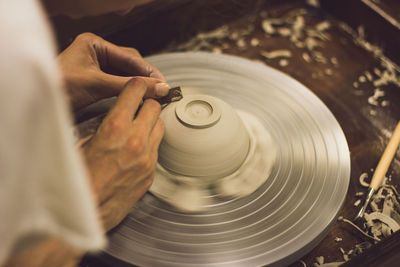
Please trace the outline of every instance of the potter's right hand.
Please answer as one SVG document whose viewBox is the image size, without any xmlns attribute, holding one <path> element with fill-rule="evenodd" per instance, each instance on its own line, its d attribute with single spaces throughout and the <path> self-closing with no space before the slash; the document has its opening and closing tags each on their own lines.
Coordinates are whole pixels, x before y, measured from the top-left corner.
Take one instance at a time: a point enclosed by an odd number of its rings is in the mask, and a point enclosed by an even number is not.
<svg viewBox="0 0 400 267">
<path fill-rule="evenodd" d="M 83 146 L 83 153 L 89 170 L 94 191 L 97 196 L 101 216 L 106 230 L 113 228 L 124 218 L 132 207 L 145 193 L 151 185 L 153 181 L 158 154 L 158 148 L 164 133 L 164 125 L 159 116 L 161 108 L 159 103 L 152 99 L 145 99 L 138 113 L 139 107 L 147 91 L 156 85 L 147 79 L 139 78 L 133 78 L 127 83 L 116 104 L 102 123 L 96 134 L 87 142 Z"/>
</svg>

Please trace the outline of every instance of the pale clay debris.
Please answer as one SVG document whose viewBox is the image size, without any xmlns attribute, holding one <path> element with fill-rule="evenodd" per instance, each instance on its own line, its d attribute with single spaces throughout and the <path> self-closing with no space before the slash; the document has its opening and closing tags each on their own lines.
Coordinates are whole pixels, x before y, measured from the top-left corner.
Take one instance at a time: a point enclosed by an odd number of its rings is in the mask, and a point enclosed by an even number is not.
<svg viewBox="0 0 400 267">
<path fill-rule="evenodd" d="M 212 52 L 218 54 L 222 54 L 222 49 L 217 47 L 214 47 L 212 50 Z"/>
<path fill-rule="evenodd" d="M 302 58 L 308 63 L 310 63 L 312 59 L 311 58 L 309 54 L 307 52 L 303 52 L 302 54 Z"/>
<path fill-rule="evenodd" d="M 273 27 L 271 22 L 268 20 L 264 20 L 262 23 L 262 27 L 264 31 L 268 34 L 274 34 L 276 31 L 274 27 Z"/>
<path fill-rule="evenodd" d="M 292 31 L 288 28 L 280 28 L 276 31 L 280 34 L 279 35 L 286 37 L 291 35 Z"/>
<path fill-rule="evenodd" d="M 322 41 L 327 41 L 331 40 L 330 36 L 326 33 L 322 31 L 320 31 L 313 29 L 308 28 L 306 31 L 308 37 L 312 37 L 318 39 Z"/>
<path fill-rule="evenodd" d="M 251 46 L 256 47 L 254 46 L 259 46 L 260 44 L 260 43 L 259 39 L 255 38 L 252 38 L 250 42 Z"/>
<path fill-rule="evenodd" d="M 322 267 L 338 267 L 344 263 L 344 261 L 340 261 L 342 262 L 333 262 L 325 263 L 321 265 L 317 265 L 315 266 Z"/>
<path fill-rule="evenodd" d="M 359 199 L 355 201 L 354 206 L 357 207 L 360 205 L 361 201 L 360 199 Z"/>
<path fill-rule="evenodd" d="M 303 34 L 302 31 L 305 26 L 305 21 L 303 16 L 297 16 L 295 19 L 295 20 L 292 27 L 293 32 L 292 37 L 293 38 L 292 41 L 296 41 L 297 39 L 302 37 Z"/>
<path fill-rule="evenodd" d="M 360 75 L 358 79 L 359 82 L 361 83 L 365 83 L 367 80 L 365 76 L 361 75 Z"/>
<path fill-rule="evenodd" d="M 372 72 L 379 78 L 375 79 L 369 71 L 365 72 L 366 79 L 370 82 L 372 82 L 375 87 L 379 87 L 391 84 L 393 84 L 400 87 L 400 76 L 399 78 L 400 67 L 391 60 L 384 55 L 382 48 L 372 44 L 365 40 L 365 30 L 363 26 L 358 27 L 357 31 L 355 31 L 345 23 L 340 23 L 339 26 L 346 32 L 353 37 L 354 42 L 371 53 L 380 60 L 383 71 L 375 67 Z M 373 97 L 368 99 L 368 102 L 372 105 L 378 106 L 378 102 Z"/>
<path fill-rule="evenodd" d="M 328 68 L 329 69 L 325 69 L 325 74 L 329 76 L 333 75 L 333 73 L 332 69 Z"/>
<path fill-rule="evenodd" d="M 286 59 L 282 59 L 279 61 L 279 65 L 282 67 L 285 67 L 289 65 L 289 61 Z"/>
<path fill-rule="evenodd" d="M 181 44 L 177 47 L 176 46 L 176 50 L 181 51 L 189 51 L 187 50 L 196 51 L 207 50 L 212 51 L 212 50 L 215 46 L 211 45 L 210 41 L 213 40 L 220 40 L 225 38 L 229 36 L 229 28 L 226 24 L 214 30 L 207 32 L 203 32 L 198 34 L 194 37 L 185 43 Z"/>
<path fill-rule="evenodd" d="M 368 249 L 373 245 L 370 242 L 366 241 L 367 242 L 363 242 L 355 245 L 355 249 L 354 253 L 355 255 L 359 255 L 359 254 L 363 253 L 364 250 Z"/>
<path fill-rule="evenodd" d="M 336 237 L 335 240 L 335 242 L 339 243 L 337 242 L 341 242 L 344 240 L 342 238 L 338 237 Z"/>
<path fill-rule="evenodd" d="M 355 196 L 360 197 L 360 196 L 364 196 L 364 192 L 356 192 Z"/>
<path fill-rule="evenodd" d="M 306 3 L 309 5 L 317 8 L 320 7 L 320 3 L 319 0 L 306 0 Z"/>
<path fill-rule="evenodd" d="M 325 64 L 329 61 L 322 53 L 315 50 L 323 46 L 322 41 L 330 40 L 330 36 L 326 32 L 331 26 L 330 22 L 326 21 L 323 21 L 313 26 L 306 26 L 306 21 L 303 15 L 307 14 L 307 10 L 303 9 L 299 9 L 288 13 L 284 18 L 266 19 L 262 21 L 261 25 L 265 33 L 270 35 L 275 34 L 285 37 L 289 37 L 289 39 L 297 48 L 306 48 L 311 55 L 305 56 L 303 55 L 303 59 L 307 62 L 314 60 L 317 62 Z M 337 60 L 335 57 L 332 61 L 334 65 L 338 64 Z"/>
<path fill-rule="evenodd" d="M 245 48 L 246 47 L 246 43 L 244 39 L 243 38 L 238 40 L 237 39 L 236 45 L 240 48 Z"/>
<path fill-rule="evenodd" d="M 330 60 L 333 65 L 337 66 L 339 63 L 336 57 L 331 57 L 331 59 Z"/>
<path fill-rule="evenodd" d="M 369 71 L 365 71 L 365 75 L 368 81 L 371 82 L 373 81 L 373 77 L 371 73 Z"/>
<path fill-rule="evenodd" d="M 383 236 L 387 237 L 388 236 L 394 232 L 398 231 L 400 228 L 399 224 L 393 219 L 388 215 L 382 213 L 382 212 L 375 211 L 369 214 L 365 212 L 364 218 L 365 218 L 367 222 L 366 223 L 367 227 L 369 227 L 371 232 L 374 236 L 375 237 L 380 238 L 378 237 L 383 235 Z M 380 221 L 382 223 L 373 223 L 376 221 Z"/>
<path fill-rule="evenodd" d="M 316 263 L 318 263 L 320 265 L 324 264 L 324 257 L 322 256 L 317 257 L 315 259 Z"/>
<path fill-rule="evenodd" d="M 294 43 L 296 47 L 300 48 L 304 48 L 305 47 L 305 43 L 300 41 L 295 41 Z"/>
<path fill-rule="evenodd" d="M 384 99 L 381 103 L 382 108 L 383 107 L 385 107 L 389 106 L 389 101 L 385 100 Z"/>
<path fill-rule="evenodd" d="M 325 63 L 323 64 L 327 63 L 327 59 L 325 57 L 322 53 L 318 51 L 314 51 L 313 56 L 314 56 L 314 60 L 321 63 Z"/>
<path fill-rule="evenodd" d="M 290 50 L 283 49 L 279 49 L 281 50 L 266 51 L 261 51 L 260 54 L 268 59 L 272 59 L 282 57 L 289 58 L 293 55 L 292 54 Z"/>
<path fill-rule="evenodd" d="M 364 187 L 369 187 L 369 183 L 365 182 L 365 179 L 368 178 L 368 173 L 362 173 L 359 178 L 359 180 L 360 184 Z"/>
<path fill-rule="evenodd" d="M 385 179 L 381 186 L 373 196 L 369 206 L 372 212 L 364 212 L 364 218 L 365 222 L 363 224 L 364 230 L 359 227 L 352 222 L 340 216 L 338 220 L 349 224 L 366 236 L 378 243 L 381 239 L 389 236 L 400 229 L 400 196 L 396 188 L 392 185 L 387 184 L 388 179 Z M 355 250 L 351 250 L 346 254 L 349 256 L 360 254 L 365 249 L 372 245 L 368 242 L 357 244 Z M 360 175 L 360 184 L 364 186 L 367 184 L 364 180 L 368 176 L 366 172 Z"/>
<path fill-rule="evenodd" d="M 325 21 L 318 23 L 315 27 L 317 31 L 321 31 L 321 32 L 325 31 L 329 29 L 331 25 L 329 21 Z"/>
<path fill-rule="evenodd" d="M 343 222 L 347 223 L 352 226 L 362 234 L 367 237 L 371 239 L 376 241 L 380 241 L 380 239 L 376 237 L 370 235 L 365 231 L 363 230 L 351 221 L 347 219 L 342 217 L 340 220 L 340 216 L 338 219 L 338 220 Z"/>
<path fill-rule="evenodd" d="M 374 81 L 373 82 L 374 86 L 382 86 L 390 84 L 390 83 L 400 86 L 400 79 L 396 73 L 394 69 L 385 69 L 381 75 L 380 74 L 380 78 Z"/>
<path fill-rule="evenodd" d="M 259 63 L 263 65 L 265 64 L 262 60 L 256 59 L 252 59 L 252 61 Z"/>
<path fill-rule="evenodd" d="M 176 47 L 175 45 L 170 47 L 166 49 L 167 51 L 171 50 L 178 51 L 208 51 L 218 53 L 222 50 L 231 48 L 231 46 L 227 40 L 231 40 L 235 41 L 235 45 L 240 49 L 244 49 L 248 46 L 244 38 L 249 35 L 254 31 L 254 24 L 250 24 L 243 28 L 233 31 L 232 32 L 227 24 L 211 31 L 198 33 L 197 35 L 185 43 L 181 44 Z M 253 46 L 256 41 L 253 40 Z"/>
<path fill-rule="evenodd" d="M 197 36 L 197 38 L 202 39 L 210 39 L 217 38 L 215 39 L 227 37 L 226 36 L 229 34 L 229 27 L 226 25 L 224 25 L 212 31 L 200 33 Z"/>
<path fill-rule="evenodd" d="M 229 49 L 231 47 L 229 43 L 223 43 L 221 47 L 223 49 Z"/>
<path fill-rule="evenodd" d="M 369 237 L 376 242 L 379 242 L 382 238 L 390 236 L 393 233 L 400 230 L 400 206 L 399 201 L 400 196 L 396 188 L 392 185 L 387 184 L 388 179 L 386 179 L 381 186 L 373 196 L 369 206 L 373 211 L 369 213 L 365 211 L 364 215 L 365 223 L 363 224 L 365 231 L 350 221 L 340 216 L 337 220 L 345 222 L 351 225 L 365 236 Z M 346 253 L 343 248 L 339 248 L 345 261 L 349 260 L 352 256 L 361 254 L 366 249 L 373 245 L 369 242 L 364 242 L 355 245 L 355 250 L 351 249 Z M 367 172 L 360 175 L 360 184 L 363 186 L 368 186 L 365 180 L 368 176 Z M 361 196 L 360 191 L 355 194 Z"/>
<path fill-rule="evenodd" d="M 343 256 L 343 258 L 345 262 L 349 261 L 350 258 L 348 254 L 346 253 L 344 253 Z"/>
<path fill-rule="evenodd" d="M 305 46 L 306 46 L 308 50 L 313 50 L 318 47 L 321 47 L 322 45 L 322 43 L 318 41 L 313 38 L 309 37 L 307 37 L 304 42 L 305 42 Z"/>
<path fill-rule="evenodd" d="M 314 266 L 321 267 L 336 267 L 340 266 L 347 261 L 353 256 L 360 255 L 366 249 L 370 248 L 373 245 L 369 242 L 363 242 L 359 244 L 356 244 L 354 249 L 350 249 L 347 253 L 343 248 L 339 247 L 339 250 L 342 254 L 344 261 L 336 262 L 325 263 L 323 264 L 314 263 Z"/>
<path fill-rule="evenodd" d="M 368 103 L 375 106 L 379 106 L 379 98 L 385 96 L 384 90 L 383 92 L 380 88 L 376 88 L 374 91 L 374 95 L 370 96 L 368 99 Z"/>
<path fill-rule="evenodd" d="M 234 40 L 238 40 L 239 38 L 239 33 L 237 32 L 232 32 L 230 36 L 230 39 Z"/>
</svg>

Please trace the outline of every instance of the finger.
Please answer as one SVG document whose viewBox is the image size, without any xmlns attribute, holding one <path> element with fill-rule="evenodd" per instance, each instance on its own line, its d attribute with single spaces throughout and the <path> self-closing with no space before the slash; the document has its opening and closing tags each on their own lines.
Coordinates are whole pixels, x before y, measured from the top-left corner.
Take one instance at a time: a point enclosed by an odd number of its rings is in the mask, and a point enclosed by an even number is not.
<svg viewBox="0 0 400 267">
<path fill-rule="evenodd" d="M 132 77 L 128 77 L 118 76 L 101 72 L 100 75 L 100 83 L 99 87 L 109 91 L 117 94 L 123 89 L 125 85 Z M 162 97 L 167 95 L 171 87 L 166 83 L 160 79 L 144 77 L 139 77 L 146 83 L 147 90 L 143 98 L 157 98 Z"/>
<path fill-rule="evenodd" d="M 96 49 L 102 56 L 102 62 L 106 62 L 111 67 L 124 72 L 130 75 L 137 76 L 142 76 L 156 78 L 165 81 L 165 78 L 158 69 L 153 66 L 144 60 L 136 49 L 132 48 L 118 46 L 106 41 L 101 38 L 101 44 L 97 45 Z"/>
<path fill-rule="evenodd" d="M 166 80 L 163 74 L 155 67 L 146 61 L 145 60 L 136 49 L 128 47 L 120 47 L 126 53 L 126 57 L 128 57 L 128 59 L 122 59 L 122 67 L 127 69 L 121 69 L 123 68 L 116 66 L 118 65 L 112 66 L 129 74 L 134 75 L 140 75 L 159 79 L 165 81 L 167 81 Z M 137 74 L 133 73 L 135 72 L 139 73 Z M 129 63 L 128 65 L 126 64 Z"/>
<path fill-rule="evenodd" d="M 146 135 L 147 136 L 149 136 L 158 120 L 161 111 L 161 107 L 159 103 L 154 100 L 149 99 L 145 101 L 144 101 L 143 105 L 140 110 L 135 120 L 134 121 L 134 125 L 136 129 L 136 130 L 140 131 Z"/>
<path fill-rule="evenodd" d="M 158 119 L 158 120 L 153 128 L 153 129 L 150 135 L 149 141 L 152 146 L 152 148 L 151 148 L 153 153 L 157 153 L 158 149 L 164 135 L 165 131 L 165 127 L 164 122 L 160 119 Z"/>
<path fill-rule="evenodd" d="M 140 104 L 147 90 L 147 84 L 143 79 L 139 78 L 132 78 L 127 82 L 123 91 L 119 96 L 115 105 L 109 113 L 109 117 L 120 116 L 121 112 L 126 113 L 127 119 L 132 120 L 139 107 Z"/>
</svg>

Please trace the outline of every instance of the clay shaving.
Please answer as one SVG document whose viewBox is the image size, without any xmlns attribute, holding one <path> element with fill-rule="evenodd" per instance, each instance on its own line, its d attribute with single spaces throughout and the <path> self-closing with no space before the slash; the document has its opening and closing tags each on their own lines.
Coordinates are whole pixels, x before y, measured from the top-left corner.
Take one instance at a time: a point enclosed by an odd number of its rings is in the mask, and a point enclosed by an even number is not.
<svg viewBox="0 0 400 267">
<path fill-rule="evenodd" d="M 335 65 L 339 65 L 336 58 L 330 59 L 326 58 L 318 49 L 322 47 L 324 42 L 330 40 L 330 36 L 327 32 L 331 26 L 329 21 L 323 21 L 312 26 L 308 25 L 304 16 L 308 12 L 304 9 L 299 9 L 288 13 L 287 15 L 280 18 L 272 18 L 264 19 L 261 24 L 262 28 L 267 35 L 286 37 L 298 48 L 307 50 L 302 53 L 302 57 L 307 63 L 316 62 L 326 64 L 330 62 Z M 274 58 L 262 51 L 261 55 L 269 59 Z M 286 58 L 292 55 L 285 54 Z"/>
<path fill-rule="evenodd" d="M 315 259 L 314 266 L 321 266 L 325 267 L 330 266 L 338 266 L 349 260 L 354 256 L 362 253 L 374 244 L 389 236 L 400 229 L 400 196 L 397 190 L 394 186 L 387 183 L 390 179 L 386 177 L 386 178 L 381 186 L 373 196 L 371 201 L 363 218 L 363 223 L 359 226 L 353 222 L 340 216 L 337 221 L 348 224 L 363 235 L 372 241 L 363 242 L 355 245 L 354 248 L 347 251 L 340 247 L 339 250 L 342 254 L 344 262 L 338 262 L 324 263 L 323 258 L 319 257 Z M 360 183 L 363 187 L 368 187 L 369 183 L 366 181 L 369 177 L 367 172 L 361 174 L 359 179 Z M 358 199 L 353 205 L 358 209 L 362 199 Z M 357 197 L 364 197 L 364 192 L 358 192 L 354 195 Z M 341 242 L 342 238 L 336 236 L 335 242 Z"/>
<path fill-rule="evenodd" d="M 355 31 L 345 23 L 339 23 L 339 27 L 350 35 L 351 35 L 355 43 L 373 54 L 375 58 L 379 59 L 381 64 L 380 69 L 376 68 L 369 70 L 364 71 L 363 75 L 359 75 L 358 82 L 363 83 L 369 82 L 373 86 L 375 87 L 374 94 L 368 98 L 368 103 L 373 106 L 378 106 L 385 107 L 390 103 L 386 100 L 379 100 L 380 97 L 384 96 L 384 93 L 381 89 L 381 87 L 386 86 L 392 84 L 400 88 L 400 75 L 399 77 L 400 70 L 399 66 L 392 61 L 384 55 L 384 51 L 379 47 L 370 43 L 366 39 L 365 30 L 363 26 L 358 27 L 357 31 Z M 354 82 L 353 86 L 358 89 L 358 83 Z M 376 114 L 372 113 L 371 115 L 373 116 Z"/>
<path fill-rule="evenodd" d="M 382 185 L 373 196 L 371 201 L 363 217 L 364 221 L 360 227 L 351 221 L 343 217 L 339 217 L 338 220 L 348 224 L 375 243 L 376 243 L 389 236 L 400 229 L 400 196 L 397 190 L 393 185 L 387 184 L 388 178 L 386 178 Z M 351 256 L 359 254 L 367 247 L 366 242 L 358 244 L 352 253 L 343 253 L 346 262 Z M 364 180 L 369 177 L 367 173 L 362 173 L 360 176 L 360 184 L 366 188 L 370 185 Z M 362 192 L 358 192 L 355 196 L 363 196 Z M 371 242 L 369 246 L 372 246 Z"/>
<path fill-rule="evenodd" d="M 252 47 L 261 46 L 271 37 L 288 38 L 294 46 L 303 50 L 300 57 L 307 63 L 317 63 L 326 65 L 329 64 L 335 68 L 339 68 L 339 60 L 335 57 L 329 57 L 320 51 L 324 46 L 325 42 L 331 41 L 331 37 L 328 31 L 332 28 L 331 21 L 324 20 L 316 24 L 310 23 L 308 17 L 309 15 L 306 9 L 301 8 L 293 10 L 280 17 L 266 17 L 268 12 L 261 12 L 257 15 L 264 18 L 259 25 L 265 33 L 265 38 L 250 38 L 251 33 L 254 31 L 254 25 L 250 22 L 233 31 L 227 24 L 212 31 L 206 32 L 202 32 L 185 43 L 178 45 L 173 45 L 166 51 L 207 51 L 215 53 L 219 53 L 229 52 L 228 49 L 235 49 L 244 50 Z M 364 49 L 372 53 L 381 63 L 380 68 L 375 68 L 364 71 L 358 75 L 353 83 L 353 87 L 357 89 L 353 94 L 360 96 L 366 94 L 359 85 L 368 85 L 374 87 L 373 94 L 368 97 L 368 102 L 373 108 L 390 106 L 390 102 L 385 98 L 384 87 L 392 84 L 399 87 L 400 85 L 399 67 L 392 61 L 384 55 L 384 51 L 380 47 L 366 41 L 365 29 L 362 25 L 355 31 L 348 25 L 342 22 L 335 22 L 335 26 L 337 26 L 345 32 L 349 34 L 355 43 Z M 286 49 L 280 49 L 276 50 L 265 50 L 260 52 L 260 56 L 265 58 L 266 63 L 277 60 L 278 66 L 285 67 L 289 65 L 292 52 Z M 321 78 L 325 76 L 332 76 L 334 73 L 332 68 L 327 68 L 326 70 L 322 69 L 311 74 L 312 79 Z M 311 0 L 309 5 L 316 7 L 319 5 L 317 0 Z M 369 113 L 372 116 L 376 116 L 376 110 L 371 109 Z"/>
<path fill-rule="evenodd" d="M 212 31 L 198 33 L 197 35 L 186 42 L 178 45 L 173 44 L 165 51 L 206 51 L 220 54 L 226 52 L 230 49 L 244 50 L 253 47 L 257 47 L 268 41 L 271 36 L 288 38 L 297 48 L 305 50 L 301 57 L 308 63 L 315 63 L 330 64 L 336 67 L 340 64 L 336 57 L 329 58 L 324 55 L 319 49 L 323 47 L 325 41 L 331 40 L 330 36 L 327 32 L 331 26 L 330 21 L 325 21 L 312 25 L 306 21 L 306 16 L 308 13 L 306 9 L 295 9 L 280 17 L 262 19 L 260 27 L 264 30 L 265 34 L 264 38 L 249 38 L 254 31 L 255 26 L 251 23 L 242 26 L 238 29 L 233 30 L 228 25 L 224 25 Z M 289 66 L 292 53 L 289 49 L 279 49 L 277 50 L 262 50 L 259 55 L 264 57 L 267 62 L 276 59 L 279 66 L 284 67 Z M 327 71 L 322 70 L 321 75 L 332 75 L 332 69 L 325 70 Z M 265 17 L 266 12 L 260 12 L 259 17 Z"/>
</svg>

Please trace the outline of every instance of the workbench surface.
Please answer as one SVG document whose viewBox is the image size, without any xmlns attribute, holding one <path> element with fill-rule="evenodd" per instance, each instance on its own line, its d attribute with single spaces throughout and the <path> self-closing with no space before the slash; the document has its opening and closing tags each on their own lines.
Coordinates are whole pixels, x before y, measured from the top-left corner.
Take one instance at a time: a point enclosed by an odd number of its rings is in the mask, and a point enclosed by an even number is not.
<svg viewBox="0 0 400 267">
<path fill-rule="evenodd" d="M 260 4 L 241 12 L 235 11 L 234 4 L 241 5 L 232 0 L 234 6 L 227 10 L 220 9 L 216 3 L 214 7 L 183 5 L 154 16 L 152 20 L 143 20 L 112 34 L 103 37 L 120 45 L 136 47 L 145 55 L 176 51 L 207 51 L 234 55 L 262 62 L 287 74 L 299 81 L 316 94 L 332 112 L 341 126 L 347 139 L 351 155 L 351 178 L 346 199 L 341 214 L 344 218 L 353 219 L 359 208 L 353 204 L 359 199 L 355 194 L 361 191 L 366 192 L 366 188 L 360 185 L 359 178 L 363 172 L 371 176 L 396 124 L 400 119 L 400 87 L 395 81 L 386 83 L 379 79 L 379 75 L 388 70 L 388 66 L 375 56 L 380 52 L 376 48 L 366 47 L 364 32 L 362 28 L 355 31 L 321 10 L 308 5 L 301 1 L 283 1 L 279 3 Z M 309 266 L 313 266 L 316 257 L 324 256 L 326 262 L 344 261 L 340 248 L 347 252 L 363 241 L 371 241 L 343 222 L 336 222 L 321 243 L 301 259 Z M 293 33 L 287 36 L 284 30 L 280 33 L 268 34 L 268 26 L 262 23 L 273 18 L 284 19 L 291 22 L 285 24 L 287 29 L 293 27 L 298 15 L 305 19 L 301 37 L 293 38 Z M 398 152 L 388 172 L 389 183 L 400 189 L 400 158 Z M 305 40 L 312 32 L 306 30 L 317 30 L 322 36 L 313 38 L 319 42 L 314 45 Z M 205 42 L 198 42 L 200 36 L 196 34 L 200 31 L 205 33 L 213 31 L 214 35 L 200 35 Z M 272 52 L 278 50 L 290 50 L 290 56 L 281 51 L 282 55 L 276 56 Z M 292 266 L 303 266 L 302 262 L 296 262 Z M 274 29 L 285 28 L 275 23 Z M 296 38 L 305 43 L 306 47 L 296 41 Z M 337 241 L 337 236 L 343 241 Z"/>
</svg>

